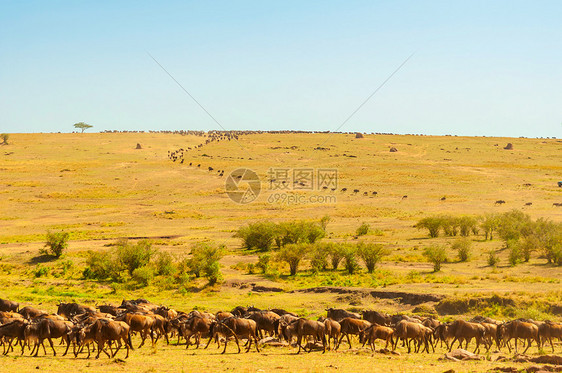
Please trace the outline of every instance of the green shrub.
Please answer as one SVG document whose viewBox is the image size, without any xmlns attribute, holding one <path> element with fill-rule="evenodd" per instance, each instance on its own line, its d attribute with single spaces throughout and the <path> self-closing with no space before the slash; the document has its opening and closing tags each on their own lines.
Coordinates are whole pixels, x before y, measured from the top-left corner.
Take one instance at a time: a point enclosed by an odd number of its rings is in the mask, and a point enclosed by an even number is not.
<svg viewBox="0 0 562 373">
<path fill-rule="evenodd" d="M 324 231 L 325 232 L 328 224 L 331 220 L 330 216 L 326 215 L 320 219 L 320 226 Z"/>
<path fill-rule="evenodd" d="M 348 274 L 352 275 L 360 269 L 360 267 L 357 258 L 357 250 L 358 252 L 357 246 L 353 245 L 345 244 L 347 245 L 343 245 L 343 251 L 344 265 L 346 270 Z"/>
<path fill-rule="evenodd" d="M 37 265 L 33 271 L 33 274 L 36 278 L 48 276 L 48 275 L 50 271 L 49 267 L 48 267 L 41 265 Z"/>
<path fill-rule="evenodd" d="M 451 248 L 456 251 L 457 251 L 458 257 L 460 262 L 465 262 L 469 260 L 471 255 L 471 250 L 472 242 L 470 239 L 466 238 L 459 238 L 453 243 Z"/>
<path fill-rule="evenodd" d="M 418 229 L 427 229 L 430 237 L 434 238 L 439 236 L 439 232 L 442 225 L 442 219 L 439 217 L 428 217 L 421 219 L 414 227 Z"/>
<path fill-rule="evenodd" d="M 307 254 L 310 250 L 310 245 L 305 243 L 298 244 L 289 244 L 282 247 L 279 251 L 277 255 L 277 260 L 285 262 L 289 265 L 290 269 L 290 275 L 292 276 L 296 274 L 299 265 L 301 261 Z"/>
<path fill-rule="evenodd" d="M 118 263 L 128 271 L 129 275 L 131 275 L 135 269 L 148 265 L 155 252 L 152 248 L 150 242 L 146 240 L 139 241 L 136 245 L 132 245 L 126 240 L 121 240 L 117 242 L 116 254 Z"/>
<path fill-rule="evenodd" d="M 39 250 L 41 254 L 54 256 L 58 259 L 68 247 L 69 232 L 52 232 L 48 231 L 46 237 L 46 243 L 43 249 Z"/>
<path fill-rule="evenodd" d="M 357 228 L 356 232 L 356 236 L 361 236 L 366 235 L 369 233 L 370 229 L 370 225 L 365 222 L 364 222 Z"/>
<path fill-rule="evenodd" d="M 325 245 L 318 245 L 318 244 L 313 247 L 311 254 L 310 253 L 311 258 L 310 262 L 313 272 L 318 273 L 318 272 L 326 270 L 328 266 L 328 256 L 329 254 L 327 250 L 325 250 Z"/>
<path fill-rule="evenodd" d="M 0 135 L 0 139 L 2 140 L 2 144 L 1 142 L 0 145 L 8 145 L 9 134 L 3 133 L 1 134 Z"/>
<path fill-rule="evenodd" d="M 258 257 L 258 261 L 255 266 L 261 270 L 261 272 L 265 274 L 267 271 L 269 267 L 271 256 L 269 253 L 264 253 L 266 254 L 263 254 Z"/>
<path fill-rule="evenodd" d="M 173 255 L 167 252 L 158 252 L 156 256 L 155 265 L 156 271 L 155 271 L 157 275 L 161 275 L 166 276 L 173 275 L 177 270 Z"/>
<path fill-rule="evenodd" d="M 434 267 L 434 272 L 440 271 L 441 265 L 442 263 L 447 262 L 447 258 L 446 251 L 445 247 L 438 245 L 431 245 L 425 249 L 423 254 L 429 261 L 433 263 Z"/>
<path fill-rule="evenodd" d="M 144 287 L 148 286 L 153 279 L 154 277 L 154 270 L 149 266 L 141 266 L 143 267 L 138 267 L 132 271 L 132 279 L 136 282 L 143 287 Z"/>
<path fill-rule="evenodd" d="M 385 249 L 382 244 L 366 243 L 361 242 L 357 246 L 357 252 L 358 256 L 362 259 L 367 269 L 368 273 L 373 273 L 374 270 L 377 263 L 381 260 L 383 256 L 387 255 L 389 253 Z"/>
<path fill-rule="evenodd" d="M 498 265 L 499 261 L 499 257 L 496 252 L 496 250 L 490 250 L 488 253 L 488 255 L 487 262 L 490 267 L 495 267 Z"/>
<path fill-rule="evenodd" d="M 498 229 L 499 222 L 499 218 L 497 214 L 485 214 L 484 216 L 480 218 L 481 221 L 480 226 L 484 231 L 485 235 L 485 239 L 488 240 L 488 237 L 491 241 L 493 238 L 493 232 Z"/>
<path fill-rule="evenodd" d="M 447 215 L 445 215 L 441 217 L 441 222 L 444 233 L 448 236 L 455 236 L 458 234 L 460 226 L 460 220 L 459 218 Z"/>
<path fill-rule="evenodd" d="M 122 280 L 121 269 L 118 263 L 112 258 L 112 252 L 98 252 L 88 251 L 88 257 L 86 261 L 87 267 L 84 269 L 83 274 L 84 278 L 90 279 L 103 280 L 110 279 L 119 283 Z"/>
<path fill-rule="evenodd" d="M 275 223 L 269 222 L 258 222 L 239 228 L 235 236 L 242 240 L 244 248 L 252 250 L 266 251 L 270 250 L 271 247 L 277 234 L 277 227 Z"/>
<path fill-rule="evenodd" d="M 511 266 L 515 266 L 519 263 L 521 262 L 522 257 L 522 253 L 520 247 L 517 243 L 513 243 L 507 247 L 509 247 L 509 253 L 508 260 Z"/>
<path fill-rule="evenodd" d="M 333 270 L 337 270 L 338 267 L 341 261 L 343 260 L 344 256 L 345 249 L 344 245 L 340 244 L 330 243 L 322 243 L 317 246 L 319 250 L 324 250 L 329 255 L 330 259 L 330 263 Z"/>
<path fill-rule="evenodd" d="M 461 236 L 466 237 L 470 235 L 470 233 L 476 230 L 477 232 L 477 219 L 471 216 L 463 216 L 457 219 Z"/>
<path fill-rule="evenodd" d="M 216 246 L 205 243 L 201 243 L 194 246 L 191 250 L 191 258 L 187 260 L 187 265 L 191 273 L 197 277 L 204 275 L 209 281 L 211 285 L 215 283 L 221 279 L 219 260 L 224 256 L 225 247 L 224 245 Z"/>
</svg>

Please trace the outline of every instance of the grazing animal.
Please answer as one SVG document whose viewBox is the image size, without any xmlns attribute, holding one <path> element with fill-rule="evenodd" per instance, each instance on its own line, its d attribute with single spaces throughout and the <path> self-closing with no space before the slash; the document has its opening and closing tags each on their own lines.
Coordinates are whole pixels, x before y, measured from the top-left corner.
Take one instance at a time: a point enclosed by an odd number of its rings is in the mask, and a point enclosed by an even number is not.
<svg viewBox="0 0 562 373">
<path fill-rule="evenodd" d="M 503 200 L 498 200 L 493 204 L 498 205 L 504 204 L 507 203 Z"/>
<path fill-rule="evenodd" d="M 562 324 L 558 323 L 554 323 L 548 320 L 542 324 L 537 328 L 539 328 L 538 332 L 541 343 L 541 348 L 547 340 L 550 343 L 553 353 L 554 349 L 552 339 L 554 338 L 562 341 Z"/>
<path fill-rule="evenodd" d="M 332 319 L 328 318 L 324 319 L 325 332 L 327 336 L 327 346 L 329 350 L 330 348 L 330 340 L 332 340 L 332 343 L 334 350 L 337 346 L 337 342 L 340 336 L 341 332 L 341 327 L 340 323 Z"/>
<path fill-rule="evenodd" d="M 326 333 L 325 324 L 322 322 L 300 318 L 291 323 L 291 324 L 297 337 L 297 344 L 299 348 L 297 354 L 300 353 L 301 349 L 306 352 L 306 348 L 302 346 L 302 338 L 306 336 L 311 336 L 322 341 L 323 349 L 323 354 L 326 350 Z M 312 347 L 307 351 L 311 353 Z"/>
<path fill-rule="evenodd" d="M 531 345 L 534 339 L 539 347 L 540 346 L 539 335 L 539 328 L 536 324 L 529 322 L 518 320 L 514 320 L 498 326 L 498 338 L 504 341 L 508 348 L 509 352 L 511 352 L 511 348 L 509 344 L 510 339 L 515 338 L 515 351 L 517 354 L 517 343 L 518 339 L 528 340 L 527 346 L 524 351 L 523 354 L 526 352 Z"/>
<path fill-rule="evenodd" d="M 337 345 L 336 350 L 338 349 L 344 337 L 347 337 L 348 344 L 351 349 L 351 344 L 350 335 L 359 335 L 361 331 L 372 325 L 371 323 L 365 320 L 360 320 L 355 318 L 347 317 L 340 321 L 341 329 L 341 335 Z"/>
<path fill-rule="evenodd" d="M 410 341 L 415 340 L 415 351 L 417 354 L 423 342 L 424 348 L 421 352 L 425 351 L 429 354 L 429 342 L 433 332 L 430 328 L 426 327 L 420 323 L 403 320 L 396 324 L 394 331 L 395 339 L 393 348 L 394 350 L 399 339 L 406 343 L 409 354 L 411 351 Z"/>
<path fill-rule="evenodd" d="M 345 318 L 351 318 L 360 319 L 361 317 L 359 314 L 351 312 L 341 309 L 327 308 L 329 309 L 326 309 L 327 313 L 327 317 L 339 322 Z"/>
<path fill-rule="evenodd" d="M 0 311 L 9 312 L 17 312 L 19 307 L 19 303 L 13 301 L 2 299 L 0 299 Z"/>
<path fill-rule="evenodd" d="M 372 350 L 375 351 L 375 340 L 380 339 L 386 341 L 385 347 L 383 348 L 387 349 L 390 342 L 391 346 L 394 344 L 393 338 L 394 331 L 392 328 L 376 324 L 374 324 L 361 331 L 359 335 L 360 343 L 363 343 L 363 346 L 368 342 Z"/>
<path fill-rule="evenodd" d="M 391 319 L 389 315 L 378 312 L 376 311 L 364 310 L 360 313 L 362 313 L 363 319 L 375 324 L 375 323 L 381 325 L 386 326 L 390 325 L 390 319 Z"/>
<path fill-rule="evenodd" d="M 260 352 L 256 335 L 257 325 L 254 320 L 233 317 L 235 318 L 228 318 L 221 321 L 215 321 L 211 324 L 210 331 L 210 338 L 205 348 L 207 348 L 212 339 L 217 334 L 222 334 L 225 338 L 225 345 L 221 354 L 225 353 L 229 337 L 234 337 L 236 343 L 238 348 L 238 353 L 242 352 L 241 351 L 239 343 L 239 338 L 244 338 L 248 339 L 248 344 L 246 352 L 250 350 L 252 342 L 255 342 L 257 352 Z"/>
<path fill-rule="evenodd" d="M 451 351 L 455 341 L 459 341 L 459 348 L 462 348 L 462 342 L 466 341 L 465 349 L 468 349 L 468 344 L 473 337 L 476 341 L 476 347 L 474 353 L 479 352 L 479 346 L 481 341 L 484 336 L 486 329 L 483 325 L 476 323 L 469 322 L 462 320 L 456 320 L 449 325 L 450 331 L 454 338 L 449 347 L 449 351 Z"/>
</svg>

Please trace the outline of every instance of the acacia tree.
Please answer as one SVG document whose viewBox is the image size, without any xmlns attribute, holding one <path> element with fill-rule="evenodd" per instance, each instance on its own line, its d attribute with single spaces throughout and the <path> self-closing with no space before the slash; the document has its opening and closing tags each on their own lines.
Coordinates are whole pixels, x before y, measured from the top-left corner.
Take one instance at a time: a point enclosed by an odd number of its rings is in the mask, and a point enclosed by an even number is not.
<svg viewBox="0 0 562 373">
<path fill-rule="evenodd" d="M 0 144 L 1 145 L 8 145 L 9 134 L 5 133 L 1 133 L 3 134 L 0 134 L 0 138 L 2 141 Z"/>
<path fill-rule="evenodd" d="M 85 123 L 83 122 L 79 122 L 75 124 L 74 125 L 75 128 L 81 129 L 82 133 L 87 129 L 91 128 L 94 126 Z"/>
</svg>

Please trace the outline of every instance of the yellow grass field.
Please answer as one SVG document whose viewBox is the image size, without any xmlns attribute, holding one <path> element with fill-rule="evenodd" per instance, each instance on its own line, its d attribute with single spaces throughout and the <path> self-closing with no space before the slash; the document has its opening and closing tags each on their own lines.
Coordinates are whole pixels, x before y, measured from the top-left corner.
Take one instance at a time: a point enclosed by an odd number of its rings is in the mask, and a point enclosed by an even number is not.
<svg viewBox="0 0 562 373">
<path fill-rule="evenodd" d="M 11 134 L 9 144 L 0 147 L 0 297 L 55 312 L 58 301 L 72 301 L 91 304 L 141 297 L 182 310 L 205 309 L 214 312 L 242 305 L 285 308 L 308 317 L 319 317 L 330 306 L 352 309 L 375 309 L 387 312 L 414 312 L 417 305 L 369 295 L 370 290 L 436 295 L 459 302 L 495 296 L 515 302 L 510 314 L 493 302 L 467 311 L 466 317 L 480 310 L 496 317 L 522 317 L 562 319 L 562 270 L 534 253 L 530 261 L 511 268 L 499 237 L 487 242 L 482 235 L 470 237 L 474 244 L 472 261 L 457 263 L 453 251 L 439 273 L 432 273 L 432 265 L 423 258 L 422 250 L 433 242 L 449 246 L 454 237 L 428 238 L 427 232 L 413 227 L 419 219 L 437 214 L 475 215 L 519 209 L 535 219 L 543 218 L 562 223 L 562 208 L 552 204 L 562 202 L 562 189 L 556 183 L 562 179 L 562 140 L 546 139 L 366 134 L 363 139 L 351 134 L 304 133 L 267 133 L 240 135 L 238 140 L 213 142 L 185 152 L 184 163 L 170 161 L 168 152 L 204 144 L 206 137 L 168 133 L 121 133 Z M 530 364 L 484 361 L 464 363 L 437 360 L 444 352 L 443 348 L 432 354 L 383 355 L 366 349 L 294 355 L 296 349 L 265 347 L 263 353 L 237 354 L 233 345 L 223 357 L 213 346 L 204 351 L 160 344 L 134 351 L 128 360 L 51 357 L 33 358 L 12 353 L 0 359 L 4 371 L 102 371 L 176 372 L 181 371 L 370 371 L 393 372 L 436 371 L 485 371 L 497 366 L 515 366 L 521 369 Z M 344 242 L 369 241 L 383 244 L 391 251 L 372 275 L 363 271 L 355 275 L 336 273 L 311 274 L 305 261 L 297 276 L 288 276 L 288 269 L 281 266 L 281 276 L 276 280 L 244 270 L 244 263 L 257 263 L 257 255 L 240 250 L 241 240 L 232 236 L 242 225 L 263 220 L 280 222 L 298 219 L 317 220 L 327 215 L 331 218 L 324 241 Z M 150 239 L 155 247 L 181 257 L 188 255 L 193 243 L 208 241 L 227 245 L 228 253 L 221 261 L 224 283 L 210 287 L 200 278 L 184 289 L 153 285 L 140 289 L 82 279 L 81 275 L 88 250 L 103 251 L 118 238 Z M 269 181 L 271 169 L 326 169 L 337 170 L 337 189 L 288 190 L 287 195 L 300 198 L 302 203 L 278 203 L 278 192 Z M 254 170 L 261 179 L 261 194 L 250 204 L 235 204 L 224 190 L 228 174 L 239 167 Z M 47 261 L 39 253 L 48 230 L 70 232 L 70 248 L 60 260 Z M 359 290 L 348 294 L 291 291 L 320 286 L 350 287 Z M 500 263 L 496 268 L 487 267 L 487 251 L 499 249 Z M 355 229 L 365 221 L 376 232 L 355 239 Z M 282 288 L 283 292 L 253 292 L 254 285 Z M 48 276 L 35 276 L 35 272 L 40 266 L 51 268 Z M 437 302 L 425 302 L 423 307 L 434 308 Z M 534 345 L 529 351 L 532 356 L 540 353 Z M 560 343 L 556 345 L 558 355 L 562 352 Z M 510 142 L 513 150 L 503 149 Z"/>
</svg>

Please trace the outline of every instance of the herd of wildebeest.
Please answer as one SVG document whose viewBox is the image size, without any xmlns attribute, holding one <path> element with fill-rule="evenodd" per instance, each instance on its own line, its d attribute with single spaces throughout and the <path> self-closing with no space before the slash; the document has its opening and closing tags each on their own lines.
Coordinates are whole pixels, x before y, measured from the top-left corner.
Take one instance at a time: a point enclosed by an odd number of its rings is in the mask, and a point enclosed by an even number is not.
<svg viewBox="0 0 562 373">
<path fill-rule="evenodd" d="M 479 353 L 481 344 L 488 351 L 495 345 L 497 349 L 506 348 L 511 352 L 514 344 L 514 351 L 518 354 L 518 340 L 526 344 L 524 354 L 534 342 L 539 349 L 548 342 L 554 353 L 553 340 L 562 341 L 562 324 L 549 321 L 540 322 L 527 319 L 520 319 L 501 322 L 487 317 L 477 316 L 467 321 L 460 319 L 445 323 L 430 317 L 409 316 L 400 314 L 390 315 L 371 310 L 363 311 L 359 314 L 340 309 L 329 308 L 326 315 L 316 320 L 300 317 L 294 313 L 279 309 L 260 310 L 254 307 L 236 307 L 231 312 L 220 311 L 214 314 L 197 310 L 184 312 L 153 304 L 144 299 L 123 301 L 120 306 L 108 305 L 87 306 L 74 303 L 59 303 L 56 315 L 28 306 L 22 307 L 16 302 L 0 299 L 0 339 L 4 355 L 14 351 L 14 347 L 19 345 L 22 356 L 27 348 L 33 356 L 38 356 L 41 346 L 47 355 L 44 340 L 48 341 L 55 357 L 54 339 L 65 345 L 64 357 L 72 344 L 74 357 L 87 353 L 88 358 L 97 349 L 96 359 L 103 352 L 109 357 L 114 357 L 122 346 L 126 347 L 126 358 L 133 349 L 132 336 L 137 334 L 141 340 L 140 349 L 149 337 L 154 346 L 161 338 L 168 344 L 177 337 L 176 346 L 185 343 L 186 348 L 193 344 L 199 349 L 202 338 L 208 338 L 205 349 L 213 342 L 225 353 L 229 341 L 234 341 L 240 354 L 240 340 L 246 340 L 246 352 L 250 351 L 253 342 L 256 350 L 260 353 L 260 345 L 281 346 L 294 346 L 307 352 L 314 350 L 339 349 L 343 340 L 352 348 L 352 336 L 357 337 L 361 345 L 367 344 L 375 352 L 375 340 L 380 339 L 385 343 L 385 352 L 397 350 L 399 344 L 409 352 L 434 352 L 437 346 L 451 350 L 457 342 L 458 347 L 468 349 L 468 344 L 474 340 L 475 344 L 474 352 Z"/>
</svg>

